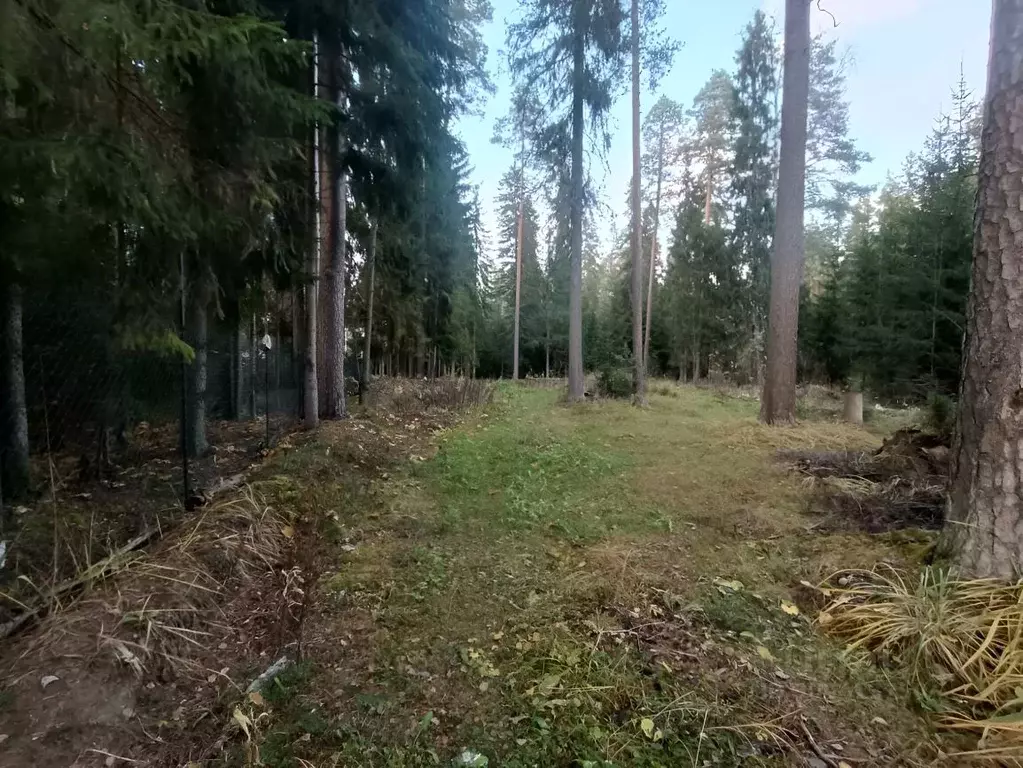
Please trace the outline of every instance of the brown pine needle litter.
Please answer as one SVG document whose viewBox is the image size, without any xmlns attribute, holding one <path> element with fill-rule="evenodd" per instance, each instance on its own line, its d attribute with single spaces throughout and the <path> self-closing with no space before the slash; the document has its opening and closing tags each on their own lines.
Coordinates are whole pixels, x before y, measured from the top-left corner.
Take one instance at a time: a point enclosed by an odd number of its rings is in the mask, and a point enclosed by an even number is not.
<svg viewBox="0 0 1023 768">
<path fill-rule="evenodd" d="M 847 641 L 849 651 L 861 649 L 905 665 L 911 673 L 919 698 L 938 705 L 940 727 L 978 735 L 978 749 L 960 756 L 981 759 L 1023 762 L 1023 580 L 1013 584 L 992 580 L 960 580 L 953 570 L 930 567 L 923 569 L 916 580 L 884 564 L 871 571 L 848 571 L 837 574 L 826 582 L 840 586 L 822 588 L 832 600 L 818 618 L 818 624 L 828 633 Z"/>
</svg>

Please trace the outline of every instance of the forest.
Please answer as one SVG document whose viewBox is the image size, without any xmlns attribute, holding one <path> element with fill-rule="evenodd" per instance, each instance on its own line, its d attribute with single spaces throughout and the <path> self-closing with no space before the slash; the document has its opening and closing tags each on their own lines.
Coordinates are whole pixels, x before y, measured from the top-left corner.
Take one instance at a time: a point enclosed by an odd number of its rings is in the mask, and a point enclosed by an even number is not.
<svg viewBox="0 0 1023 768">
<path fill-rule="evenodd" d="M 673 0 L 524 0 L 503 20 L 490 0 L 0 0 L 0 763 L 214 767 L 458 766 L 875 765 L 1018 761 L 1023 664 L 1021 447 L 1023 362 L 1015 351 L 1023 318 L 1023 193 L 1016 177 L 1023 166 L 1023 2 L 994 0 L 987 93 L 974 92 L 964 71 L 913 152 L 883 181 L 854 132 L 849 83 L 855 65 L 838 17 L 815 0 L 785 0 L 777 18 L 760 8 L 736 31 L 731 68 L 714 68 L 691 100 L 665 87 L 691 33 L 669 24 Z M 484 156 L 463 131 L 499 94 L 506 97 Z M 614 138 L 629 135 L 628 186 L 605 187 Z M 480 167 L 500 178 L 493 200 L 482 193 Z M 629 126 L 615 121 L 615 106 L 629 103 Z"/>
<path fill-rule="evenodd" d="M 344 381 L 377 375 L 564 376 L 569 372 L 573 257 L 580 258 L 582 367 L 620 385 L 633 357 L 631 220 L 641 217 L 640 297 L 643 357 L 652 374 L 696 382 L 712 376 L 739 384 L 763 381 L 779 152 L 781 65 L 773 22 L 758 12 L 744 31 L 733 72 L 715 71 L 690 105 L 663 95 L 642 114 L 640 201 L 626 230 L 601 243 L 593 222 L 617 207 L 594 195 L 593 161 L 574 172 L 575 139 L 607 139 L 606 112 L 628 81 L 628 17 L 591 13 L 584 36 L 585 122 L 575 126 L 574 74 L 557 52 L 573 44 L 571 18 L 552 20 L 541 2 L 508 30 L 508 58 L 518 91 L 494 138 L 515 151 L 503 178 L 489 233 L 464 146 L 452 127 L 459 116 L 478 107 L 491 89 L 480 28 L 493 14 L 487 2 L 354 3 L 351 8 L 312 4 L 124 7 L 60 5 L 53 11 L 10 0 L 2 48 L 7 106 L 3 143 L 4 426 L 2 456 L 4 495 L 12 499 L 27 487 L 27 456 L 47 442 L 77 441 L 102 458 L 108 441 L 137 422 L 173 417 L 186 390 L 186 450 L 195 457 L 206 451 L 205 420 L 255 413 L 246 379 L 258 376 L 257 341 L 274 336 L 277 387 L 282 374 L 307 422 L 346 414 Z M 967 286 L 980 121 L 973 95 L 959 82 L 949 114 L 936 115 L 934 132 L 879 191 L 855 183 L 856 172 L 871 159 L 851 138 L 844 80 L 848 61 L 835 39 L 812 44 L 806 168 L 807 262 L 800 312 L 799 370 L 802 380 L 864 389 L 883 402 L 909 403 L 956 392 Z M 660 32 L 642 52 L 652 84 L 670 63 L 676 45 Z M 655 29 L 661 4 L 646 3 L 642 23 Z"/>
</svg>

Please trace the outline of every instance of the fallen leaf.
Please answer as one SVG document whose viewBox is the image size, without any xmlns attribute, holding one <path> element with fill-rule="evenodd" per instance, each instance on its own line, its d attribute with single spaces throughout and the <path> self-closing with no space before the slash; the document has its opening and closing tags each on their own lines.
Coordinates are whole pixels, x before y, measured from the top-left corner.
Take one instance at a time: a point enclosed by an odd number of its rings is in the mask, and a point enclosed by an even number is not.
<svg viewBox="0 0 1023 768">
<path fill-rule="evenodd" d="M 646 737 L 652 739 L 654 734 L 654 727 L 655 725 L 653 720 L 649 718 L 642 718 L 640 725 L 642 731 Z"/>
<path fill-rule="evenodd" d="M 285 537 L 290 539 L 294 537 L 295 533 L 293 526 L 287 525 L 282 528 L 281 532 Z"/>
<path fill-rule="evenodd" d="M 838 766 L 838 768 L 852 768 L 852 767 L 848 762 L 844 761 L 839 761 Z"/>
<path fill-rule="evenodd" d="M 251 738 L 251 733 L 250 729 L 251 723 L 251 719 L 247 716 L 239 709 L 235 708 L 233 712 L 233 718 L 238 724 L 245 734 L 247 738 Z"/>
<path fill-rule="evenodd" d="M 790 676 L 779 668 L 777 668 L 773 671 L 776 677 L 782 680 L 789 680 Z"/>
<path fill-rule="evenodd" d="M 888 722 L 879 716 L 875 716 L 872 720 L 872 724 L 877 724 L 883 726 L 888 726 Z"/>
<path fill-rule="evenodd" d="M 722 587 L 734 592 L 741 591 L 744 587 L 743 582 L 736 580 L 726 580 L 718 578 L 715 578 L 713 583 L 718 587 Z"/>
<path fill-rule="evenodd" d="M 781 600 L 781 607 L 782 611 L 789 615 L 793 615 L 794 616 L 800 614 L 799 608 L 794 604 L 785 600 Z"/>
<path fill-rule="evenodd" d="M 265 701 L 262 695 L 259 691 L 252 691 L 248 693 L 248 697 L 249 701 L 256 705 L 261 707 L 265 705 Z"/>
<path fill-rule="evenodd" d="M 758 655 L 764 660 L 772 662 L 776 660 L 770 650 L 766 646 L 760 645 L 757 648 Z"/>
</svg>

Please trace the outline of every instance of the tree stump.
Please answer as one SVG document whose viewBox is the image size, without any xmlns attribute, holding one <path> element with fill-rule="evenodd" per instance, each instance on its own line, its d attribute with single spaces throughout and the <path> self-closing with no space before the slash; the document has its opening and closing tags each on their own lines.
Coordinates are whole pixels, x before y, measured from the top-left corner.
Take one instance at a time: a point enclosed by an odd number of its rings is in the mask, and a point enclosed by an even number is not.
<svg viewBox="0 0 1023 768">
<path fill-rule="evenodd" d="M 850 391 L 845 393 L 844 397 L 843 418 L 846 422 L 857 424 L 863 424 L 863 393 Z"/>
</svg>

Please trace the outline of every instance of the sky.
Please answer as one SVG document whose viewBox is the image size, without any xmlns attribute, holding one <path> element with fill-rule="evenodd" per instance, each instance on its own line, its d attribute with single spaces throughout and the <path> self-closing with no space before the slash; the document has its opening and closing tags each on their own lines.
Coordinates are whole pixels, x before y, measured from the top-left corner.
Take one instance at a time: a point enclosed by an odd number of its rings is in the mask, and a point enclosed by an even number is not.
<svg viewBox="0 0 1023 768">
<path fill-rule="evenodd" d="M 898 174 L 907 155 L 920 149 L 936 118 L 951 105 L 951 91 L 961 72 L 978 100 L 984 95 L 991 3 L 987 0 L 813 0 L 812 31 L 838 39 L 839 49 L 850 52 L 852 63 L 847 76 L 847 99 L 850 104 L 850 135 L 874 160 L 864 166 L 857 180 L 867 184 L 882 184 L 889 173 Z M 785 0 L 666 0 L 665 30 L 682 44 L 668 75 L 662 79 L 656 92 L 641 92 L 643 113 L 664 93 L 688 108 L 714 68 L 732 72 L 743 29 L 758 7 L 776 19 L 780 35 Z M 496 88 L 480 115 L 462 117 L 457 130 L 468 149 L 488 231 L 495 232 L 495 199 L 500 179 L 511 165 L 512 153 L 491 143 L 495 121 L 506 113 L 512 89 L 504 52 L 506 22 L 519 16 L 517 0 L 494 0 L 494 17 L 482 32 L 489 49 L 488 68 Z M 604 167 L 594 167 L 596 179 L 619 227 L 624 226 L 626 193 L 631 173 L 631 99 L 627 96 L 620 99 L 611 112 L 612 145 Z M 601 237 L 606 240 L 614 227 L 611 216 L 600 217 Z"/>
</svg>

